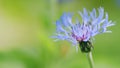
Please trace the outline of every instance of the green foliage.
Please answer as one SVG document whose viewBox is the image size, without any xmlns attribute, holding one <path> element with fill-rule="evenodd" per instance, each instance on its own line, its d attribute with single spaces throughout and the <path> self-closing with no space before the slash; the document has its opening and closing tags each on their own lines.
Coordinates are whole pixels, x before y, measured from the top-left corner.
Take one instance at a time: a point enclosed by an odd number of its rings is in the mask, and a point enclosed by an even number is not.
<svg viewBox="0 0 120 68">
<path fill-rule="evenodd" d="M 78 53 L 76 53 L 75 48 L 65 41 L 59 42 L 55 42 L 49 37 L 53 35 L 53 34 L 55 30 L 55 23 L 54 23 L 60 16 L 63 12 L 68 12 L 66 11 L 72 12 L 76 12 L 80 10 L 85 7 L 85 8 L 89 9 L 96 8 L 101 6 L 105 8 L 105 12 L 106 10 L 110 16 L 108 17 L 114 21 L 116 21 L 116 26 L 109 28 L 114 32 L 110 34 L 105 34 L 96 36 L 96 39 L 93 44 L 94 47 L 93 52 L 93 56 L 95 63 L 95 68 L 118 68 L 120 67 L 119 63 L 120 51 L 120 47 L 119 38 L 120 32 L 119 27 L 120 27 L 119 23 L 120 21 L 119 16 L 120 8 L 117 8 L 116 4 L 115 4 L 114 0 L 107 1 L 101 0 L 98 1 L 94 0 L 93 1 L 89 0 L 88 1 L 84 0 L 75 0 L 71 2 L 60 3 L 59 4 L 57 0 L 0 0 L 0 5 L 1 13 L 0 20 L 4 20 L 7 21 L 3 24 L 11 24 L 17 26 L 12 28 L 18 32 L 17 35 L 14 32 L 13 35 L 12 38 L 10 34 L 12 31 L 5 33 L 5 29 L 9 29 L 9 27 L 1 26 L 0 30 L 4 30 L 3 32 L 0 32 L 0 34 L 8 35 L 5 42 L 1 42 L 0 45 L 0 68 L 89 68 L 89 65 L 85 54 L 80 51 L 80 48 Z M 4 47 L 3 46 L 4 44 L 8 46 Z M 12 40 L 8 40 L 10 37 L 11 39 Z M 0 39 L 0 41 L 3 40 L 5 39 Z M 16 37 L 15 39 L 13 36 L 16 36 Z M 22 25 L 21 27 L 19 26 Z M 21 28 L 16 28 L 19 27 Z M 21 39 L 23 40 L 18 40 Z M 11 46 L 14 45 L 16 46 Z"/>
</svg>

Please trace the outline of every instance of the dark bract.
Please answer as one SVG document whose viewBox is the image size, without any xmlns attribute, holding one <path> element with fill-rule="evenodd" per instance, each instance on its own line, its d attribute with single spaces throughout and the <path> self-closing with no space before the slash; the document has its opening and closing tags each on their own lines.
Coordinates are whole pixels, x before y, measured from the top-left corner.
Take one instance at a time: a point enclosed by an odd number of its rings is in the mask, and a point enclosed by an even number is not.
<svg viewBox="0 0 120 68">
<path fill-rule="evenodd" d="M 86 53 L 90 52 L 93 47 L 90 41 L 83 41 L 79 42 L 79 45 L 82 52 Z"/>
</svg>

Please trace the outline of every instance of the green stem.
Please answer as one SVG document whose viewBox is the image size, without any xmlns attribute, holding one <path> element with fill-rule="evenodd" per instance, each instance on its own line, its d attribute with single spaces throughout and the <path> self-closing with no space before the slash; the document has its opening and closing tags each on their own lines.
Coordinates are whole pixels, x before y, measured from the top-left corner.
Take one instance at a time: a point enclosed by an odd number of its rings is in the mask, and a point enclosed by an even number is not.
<svg viewBox="0 0 120 68">
<path fill-rule="evenodd" d="M 94 64 L 92 56 L 92 52 L 88 52 L 90 53 L 87 53 L 87 57 L 89 61 L 90 67 L 90 68 L 94 68 Z"/>
</svg>

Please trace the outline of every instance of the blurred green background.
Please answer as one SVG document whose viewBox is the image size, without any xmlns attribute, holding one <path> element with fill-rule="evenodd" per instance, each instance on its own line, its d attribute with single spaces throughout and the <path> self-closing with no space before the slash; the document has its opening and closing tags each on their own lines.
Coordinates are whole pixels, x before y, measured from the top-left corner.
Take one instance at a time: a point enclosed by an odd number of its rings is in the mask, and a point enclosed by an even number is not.
<svg viewBox="0 0 120 68">
<path fill-rule="evenodd" d="M 80 52 L 76 53 L 75 47 L 72 47 L 71 44 L 65 41 L 61 41 L 55 42 L 49 37 L 52 36 L 55 31 L 55 21 L 59 19 L 63 12 L 72 12 L 76 13 L 84 8 L 91 11 L 94 8 L 104 7 L 105 11 L 109 13 L 109 19 L 110 19 L 116 22 L 115 24 L 117 24 L 115 26 L 108 28 L 113 31 L 113 33 L 107 34 L 102 34 L 95 37 L 94 45 L 93 56 L 95 63 L 95 68 L 120 68 L 120 39 L 120 10 L 120 0 L 0 0 L 0 68 L 89 68 L 89 64 L 87 58 L 86 60 L 86 55 Z"/>
</svg>

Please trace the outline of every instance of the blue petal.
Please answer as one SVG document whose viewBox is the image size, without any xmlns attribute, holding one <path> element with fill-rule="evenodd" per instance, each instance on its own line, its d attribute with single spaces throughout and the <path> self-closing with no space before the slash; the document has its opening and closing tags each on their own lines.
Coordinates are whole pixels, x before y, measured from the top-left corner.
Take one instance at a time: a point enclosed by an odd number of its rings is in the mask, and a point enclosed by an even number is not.
<svg viewBox="0 0 120 68">
<path fill-rule="evenodd" d="M 61 17 L 61 21 L 64 26 L 67 27 L 71 25 L 72 25 L 72 14 L 70 13 L 64 13 Z"/>
<path fill-rule="evenodd" d="M 84 7 L 83 12 L 82 14 L 82 12 L 78 12 L 82 18 L 83 22 L 83 23 L 88 24 L 86 23 L 90 20 L 90 16 L 89 18 L 88 13 L 86 9 Z"/>
<path fill-rule="evenodd" d="M 65 32 L 65 31 L 62 26 L 60 21 L 56 21 L 56 28 L 57 32 Z"/>
<path fill-rule="evenodd" d="M 90 14 L 90 15 L 93 21 L 96 17 L 96 12 L 95 7 Z"/>
<path fill-rule="evenodd" d="M 88 13 L 86 9 L 84 7 L 83 12 L 84 12 L 84 16 L 88 16 Z"/>
<path fill-rule="evenodd" d="M 98 19 L 101 20 L 103 18 L 104 14 L 104 8 L 101 7 L 98 9 L 99 13 Z"/>
</svg>

